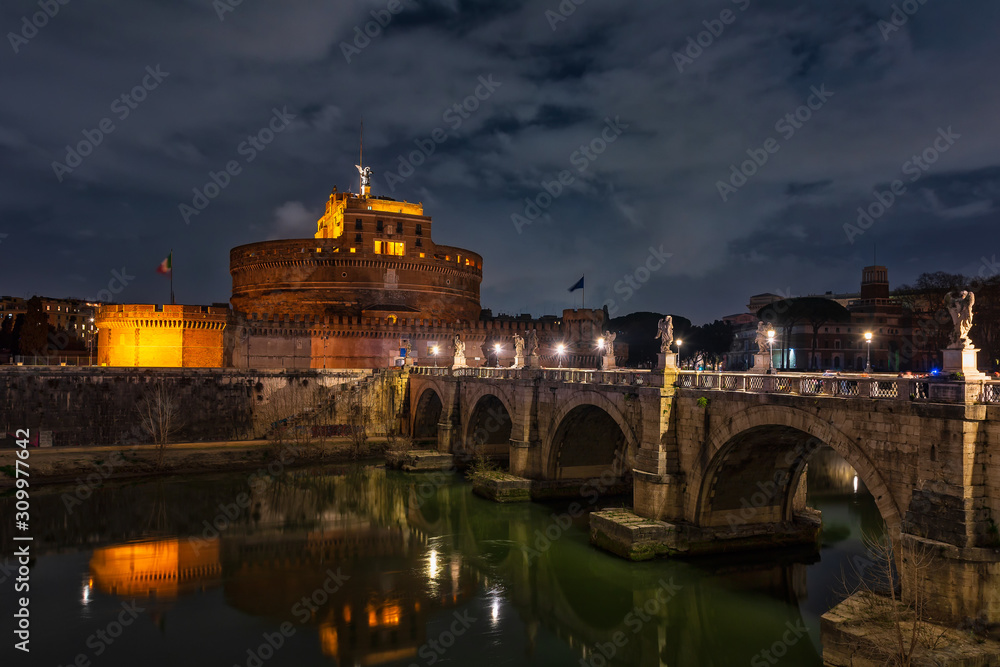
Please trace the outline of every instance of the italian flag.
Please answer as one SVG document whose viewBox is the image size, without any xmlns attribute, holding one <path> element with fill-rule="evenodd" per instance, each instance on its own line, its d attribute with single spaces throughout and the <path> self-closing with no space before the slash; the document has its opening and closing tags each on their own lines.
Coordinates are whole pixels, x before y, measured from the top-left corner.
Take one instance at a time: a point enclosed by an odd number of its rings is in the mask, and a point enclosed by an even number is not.
<svg viewBox="0 0 1000 667">
<path fill-rule="evenodd" d="M 160 264 L 157 269 L 157 273 L 162 274 L 170 274 L 172 270 L 172 251 Z"/>
</svg>

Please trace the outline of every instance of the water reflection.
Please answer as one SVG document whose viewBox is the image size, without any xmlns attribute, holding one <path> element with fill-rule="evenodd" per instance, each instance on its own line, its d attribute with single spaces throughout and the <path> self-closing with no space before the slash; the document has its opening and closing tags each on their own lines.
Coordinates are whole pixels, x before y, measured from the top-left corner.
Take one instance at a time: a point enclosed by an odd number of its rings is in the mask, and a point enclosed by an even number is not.
<svg viewBox="0 0 1000 667">
<path fill-rule="evenodd" d="M 822 451 L 810 466 L 809 489 L 829 528 L 822 552 L 745 555 L 690 564 L 667 561 L 631 564 L 590 547 L 585 516 L 544 549 L 534 548 L 563 506 L 534 504 L 500 506 L 475 497 L 461 478 L 454 477 L 428 492 L 426 478 L 367 468 L 305 470 L 253 486 L 239 475 L 108 487 L 71 513 L 60 506 L 58 494 L 37 496 L 39 526 L 49 522 L 38 541 L 39 565 L 75 549 L 87 556 L 72 593 L 57 582 L 36 598 L 39 619 L 54 616 L 72 600 L 80 611 L 44 644 L 39 657 L 63 665 L 85 645 L 85 637 L 114 614 L 120 601 L 138 599 L 151 608 L 148 626 L 121 640 L 135 643 L 102 656 L 102 664 L 131 664 L 139 653 L 148 665 L 173 664 L 167 648 L 180 641 L 193 648 L 194 664 L 248 664 L 247 651 L 287 622 L 297 632 L 282 645 L 280 665 L 474 664 L 711 665 L 747 664 L 779 642 L 783 665 L 819 665 L 818 618 L 835 600 L 839 563 L 861 549 L 856 542 L 862 526 L 877 523 L 877 511 L 863 487 L 855 492 L 853 471 Z M 171 630 L 196 608 L 203 621 L 180 636 Z M 787 644 L 788 628 L 809 628 Z"/>
</svg>

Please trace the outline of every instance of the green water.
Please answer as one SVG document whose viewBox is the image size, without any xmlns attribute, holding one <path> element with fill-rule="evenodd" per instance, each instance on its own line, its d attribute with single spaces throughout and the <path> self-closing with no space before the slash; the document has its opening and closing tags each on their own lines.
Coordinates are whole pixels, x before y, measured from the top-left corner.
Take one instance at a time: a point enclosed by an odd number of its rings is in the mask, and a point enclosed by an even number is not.
<svg viewBox="0 0 1000 667">
<path fill-rule="evenodd" d="M 32 507 L 34 557 L 31 567 L 32 650 L 27 665 L 68 665 L 83 659 L 95 665 L 593 665 L 820 665 L 819 616 L 837 602 L 841 570 L 860 549 L 860 529 L 879 529 L 878 512 L 864 488 L 854 491 L 850 471 L 829 457 L 810 466 L 811 503 L 824 512 L 826 541 L 818 554 L 762 554 L 688 563 L 665 561 L 632 564 L 589 546 L 586 519 L 565 520 L 566 503 L 501 506 L 473 496 L 470 486 L 458 475 L 425 476 L 386 472 L 376 467 L 298 469 L 273 479 L 249 478 L 247 473 L 109 485 L 77 504 L 68 499 L 71 488 L 36 491 Z M 12 499 L 0 499 L 5 563 L 10 564 Z M 14 609 L 11 575 L 0 584 L 2 617 L 9 620 Z M 2 655 L 15 656 L 6 623 Z"/>
</svg>

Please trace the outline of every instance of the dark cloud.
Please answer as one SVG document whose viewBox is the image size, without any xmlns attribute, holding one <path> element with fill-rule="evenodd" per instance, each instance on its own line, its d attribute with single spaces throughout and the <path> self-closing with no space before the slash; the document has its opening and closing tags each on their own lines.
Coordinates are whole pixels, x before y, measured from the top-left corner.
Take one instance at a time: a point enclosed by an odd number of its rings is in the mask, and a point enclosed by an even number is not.
<svg viewBox="0 0 1000 667">
<path fill-rule="evenodd" d="M 175 290 L 186 303 L 222 302 L 229 297 L 228 252 L 234 245 L 288 235 L 307 235 L 331 188 L 355 185 L 359 119 L 365 122 L 365 159 L 376 171 L 376 192 L 426 203 L 440 243 L 470 247 L 484 255 L 483 304 L 497 311 L 557 312 L 580 302 L 565 290 L 586 271 L 588 306 L 614 299 L 622 309 L 681 312 L 699 321 L 743 310 L 748 296 L 760 292 L 804 293 L 854 290 L 876 244 L 894 282 L 910 282 L 922 270 L 970 271 L 998 249 L 1000 162 L 997 5 L 986 0 L 925 4 L 897 30 L 888 29 L 892 0 L 854 0 L 805 6 L 791 0 L 752 0 L 668 3 L 587 0 L 557 22 L 560 2 L 409 0 L 386 22 L 387 0 L 341 3 L 301 0 L 267 4 L 246 0 L 221 16 L 210 0 L 68 3 L 26 42 L 15 37 L 39 5 L 20 0 L 0 8 L 4 94 L 0 100 L 0 235 L 0 292 L 88 296 L 104 289 L 114 269 L 136 275 L 118 298 L 139 302 L 164 300 L 168 287 L 153 269 L 172 247 L 175 253 Z M 960 136 L 880 219 L 851 242 L 844 228 L 919 155 L 948 127 Z M 233 159 L 242 170 L 189 225 L 177 210 Z M 422 166 L 389 193 L 385 177 L 438 127 L 449 134 Z M 773 137 L 781 147 L 725 202 L 718 186 Z M 52 168 L 107 118 L 115 127 L 60 183 Z M 573 179 L 532 224 L 517 229 L 511 220 L 567 169 Z M 239 147 L 268 124 L 277 109 L 296 118 L 249 162 Z M 672 257 L 626 300 L 618 286 L 662 246 Z M 787 137 L 777 124 L 807 104 L 813 89 L 824 85 L 835 94 Z M 121 96 L 132 92 L 157 65 L 169 74 L 122 118 Z M 484 76 L 501 84 L 471 112 L 454 111 L 476 93 Z M 707 45 L 679 72 L 676 55 L 700 40 Z M 614 142 L 600 145 L 607 118 L 624 128 Z M 735 18 L 716 36 L 706 32 L 725 11 Z M 603 149 L 593 160 L 578 157 L 590 146 Z"/>
</svg>

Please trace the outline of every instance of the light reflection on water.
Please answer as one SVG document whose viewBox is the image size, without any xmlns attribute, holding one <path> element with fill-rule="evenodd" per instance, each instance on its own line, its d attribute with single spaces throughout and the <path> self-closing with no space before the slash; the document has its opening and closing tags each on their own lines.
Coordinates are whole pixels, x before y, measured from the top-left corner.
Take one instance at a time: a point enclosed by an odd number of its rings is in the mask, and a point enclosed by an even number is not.
<svg viewBox="0 0 1000 667">
<path fill-rule="evenodd" d="M 585 516 L 542 553 L 529 548 L 566 504 L 497 505 L 473 496 L 468 485 L 458 476 L 429 494 L 415 490 L 426 478 L 369 468 L 299 470 L 251 490 L 241 474 L 116 485 L 95 492 L 91 501 L 67 514 L 56 493 L 36 496 L 38 537 L 32 596 L 38 664 L 68 664 L 80 653 L 97 659 L 93 634 L 113 621 L 133 599 L 143 610 L 135 623 L 101 651 L 100 664 L 132 666 L 138 656 L 148 665 L 248 665 L 268 652 L 278 656 L 272 664 L 321 665 L 531 664 L 712 665 L 748 664 L 791 628 L 805 624 L 809 634 L 785 648 L 784 665 L 820 665 L 819 616 L 839 600 L 841 570 L 848 558 L 861 552 L 860 531 L 880 529 L 878 513 L 863 484 L 856 490 L 854 472 L 836 456 L 821 450 L 810 466 L 810 502 L 824 513 L 824 540 L 820 553 L 742 555 L 694 563 L 665 561 L 631 564 L 590 547 Z M 245 491 L 252 499 L 245 508 L 232 504 Z"/>
</svg>

